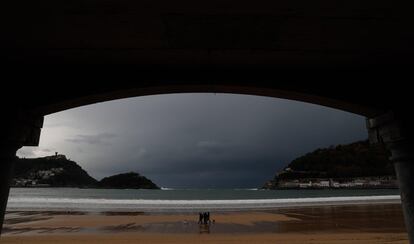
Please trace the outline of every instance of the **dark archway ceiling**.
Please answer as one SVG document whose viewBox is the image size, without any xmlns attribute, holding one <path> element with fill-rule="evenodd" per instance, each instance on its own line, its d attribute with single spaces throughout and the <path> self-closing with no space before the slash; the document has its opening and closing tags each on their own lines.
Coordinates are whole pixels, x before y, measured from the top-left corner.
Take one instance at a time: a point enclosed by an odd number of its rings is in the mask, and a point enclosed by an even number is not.
<svg viewBox="0 0 414 244">
<path fill-rule="evenodd" d="M 2 103 L 5 109 L 23 109 L 45 114 L 76 106 L 117 98 L 139 95 L 178 92 L 229 92 L 276 96 L 316 103 L 370 116 L 391 109 L 405 109 L 412 95 L 408 83 L 413 78 L 411 74 L 414 38 L 412 9 L 409 3 L 381 0 L 356 0 L 338 1 L 316 0 L 251 1 L 227 0 L 178 1 L 164 0 L 43 0 L 39 1 L 15 0 L 1 3 L 1 58 L 5 77 L 16 87 L 8 88 L 9 98 Z M 397 93 L 397 98 L 389 99 Z"/>
</svg>

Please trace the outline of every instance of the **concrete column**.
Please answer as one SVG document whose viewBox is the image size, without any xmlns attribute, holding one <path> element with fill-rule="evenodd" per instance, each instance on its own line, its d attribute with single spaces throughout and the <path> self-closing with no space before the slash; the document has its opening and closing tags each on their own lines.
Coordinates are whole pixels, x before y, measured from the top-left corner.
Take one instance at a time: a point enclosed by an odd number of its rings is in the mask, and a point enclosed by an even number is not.
<svg viewBox="0 0 414 244">
<path fill-rule="evenodd" d="M 3 225 L 5 213 L 6 208 L 8 199 L 11 180 L 13 175 L 13 170 L 14 162 L 16 159 L 16 155 L 15 157 L 16 151 L 21 147 L 14 145 L 0 145 L 0 201 L 0 235 L 1 231 Z"/>
<path fill-rule="evenodd" d="M 414 145 L 411 139 L 414 139 L 411 127 L 414 125 L 410 119 L 396 116 L 394 113 L 390 112 L 372 119 L 367 119 L 367 125 L 369 132 L 370 141 L 373 143 L 383 143 L 391 153 L 390 159 L 394 164 L 395 169 L 399 185 L 400 192 L 405 224 L 409 238 L 411 244 L 414 244 Z"/>
<path fill-rule="evenodd" d="M 400 192 L 404 215 L 406 228 L 410 239 L 410 243 L 414 243 L 414 161 L 413 156 L 414 152 L 411 144 L 405 141 L 398 141 L 400 142 L 389 143 L 387 145 L 390 150 L 392 155 L 391 159 L 394 163 L 395 169 L 399 183 Z"/>
<path fill-rule="evenodd" d="M 12 179 L 14 163 L 16 159 L 16 151 L 23 146 L 37 146 L 39 142 L 41 128 L 43 124 L 43 116 L 35 116 L 28 113 L 13 111 L 13 113 L 3 113 L 4 119 L 0 121 L 1 123 L 0 129 L 3 131 L 2 135 L 0 139 L 0 235 L 3 225 L 5 212 L 9 195 L 10 185 Z"/>
</svg>

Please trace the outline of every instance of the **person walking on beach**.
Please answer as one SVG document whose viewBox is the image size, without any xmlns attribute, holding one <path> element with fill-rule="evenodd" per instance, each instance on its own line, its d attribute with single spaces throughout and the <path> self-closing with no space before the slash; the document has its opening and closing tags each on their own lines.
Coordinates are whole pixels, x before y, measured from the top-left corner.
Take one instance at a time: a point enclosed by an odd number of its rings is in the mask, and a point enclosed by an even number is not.
<svg viewBox="0 0 414 244">
<path fill-rule="evenodd" d="M 204 217 L 203 213 L 199 212 L 199 219 L 198 223 L 200 224 L 203 223 L 203 217 Z"/>
<path fill-rule="evenodd" d="M 203 214 L 204 224 L 207 224 L 207 212 L 204 212 Z"/>
</svg>

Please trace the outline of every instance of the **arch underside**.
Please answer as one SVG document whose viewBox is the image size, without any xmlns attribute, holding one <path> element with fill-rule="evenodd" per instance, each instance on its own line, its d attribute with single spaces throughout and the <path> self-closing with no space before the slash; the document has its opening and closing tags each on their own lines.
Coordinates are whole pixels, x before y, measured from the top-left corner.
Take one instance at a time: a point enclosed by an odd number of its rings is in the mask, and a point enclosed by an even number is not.
<svg viewBox="0 0 414 244">
<path fill-rule="evenodd" d="M 38 70 L 24 74 L 22 79 L 34 79 L 31 77 L 40 77 L 45 83 L 33 83 L 25 84 L 23 88 L 9 88 L 9 94 L 18 94 L 6 100 L 3 105 L 17 104 L 24 110 L 41 116 L 81 106 L 118 99 L 149 95 L 179 93 L 196 93 L 200 92 L 213 93 L 229 93 L 265 96 L 300 101 L 329 107 L 354 113 L 369 117 L 380 114 L 392 108 L 393 104 L 398 104 L 406 100 L 405 96 L 392 100 L 383 99 L 386 94 L 392 92 L 396 88 L 378 84 L 371 90 L 367 90 L 365 85 L 375 79 L 389 79 L 386 75 L 378 75 L 374 76 L 372 72 L 341 70 L 324 70 L 290 69 L 286 70 L 268 69 L 242 69 L 220 70 L 178 69 L 170 70 L 154 68 L 149 70 L 129 69 L 116 69 L 108 71 L 105 67 L 75 69 L 69 68 L 50 68 L 50 70 Z M 402 92 L 409 92 L 408 88 Z"/>
<path fill-rule="evenodd" d="M 72 0 L 68 1 L 44 0 L 39 1 L 16 0 L 5 2 L 2 14 L 3 20 L 0 42 L 2 49 L 1 61 L 4 74 L 13 88 L 6 88 L 10 98 L 0 98 L 3 111 L 23 110 L 40 115 L 44 115 L 79 106 L 121 98 L 154 94 L 185 92 L 220 92 L 271 96 L 313 103 L 340 109 L 370 117 L 395 108 L 404 110 L 410 95 L 407 80 L 412 80 L 412 63 L 414 34 L 412 30 L 413 16 L 408 5 L 402 2 L 390 4 L 388 0 L 362 1 L 358 0 L 338 1 L 315 0 L 311 2 L 304 0 L 261 1 L 257 2 L 238 0 L 205 0 L 195 1 L 181 0 L 169 1 L 165 0 L 121 1 Z M 399 94 L 396 99 L 388 99 L 389 94 Z"/>
<path fill-rule="evenodd" d="M 99 93 L 91 94 L 85 96 L 75 97 L 44 106 L 38 107 L 32 111 L 45 115 L 77 107 L 119 99 L 143 96 L 167 94 L 188 93 L 222 93 L 248 95 L 264 96 L 285 99 L 309 103 L 333 108 L 349 112 L 369 116 L 377 113 L 381 110 L 363 106 L 358 104 L 354 104 L 332 98 L 320 96 L 308 93 L 289 90 L 277 89 L 252 85 L 249 86 L 233 84 L 229 85 L 219 85 L 215 84 L 211 85 L 203 84 L 165 84 L 167 85 L 147 86 L 141 87 L 115 90 L 101 91 Z"/>
</svg>

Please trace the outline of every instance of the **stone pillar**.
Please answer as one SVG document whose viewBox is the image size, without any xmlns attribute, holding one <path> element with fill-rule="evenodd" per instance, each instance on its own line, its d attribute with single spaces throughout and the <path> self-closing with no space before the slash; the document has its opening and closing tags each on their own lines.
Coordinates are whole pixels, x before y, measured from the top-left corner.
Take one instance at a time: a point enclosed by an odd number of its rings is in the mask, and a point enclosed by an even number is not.
<svg viewBox="0 0 414 244">
<path fill-rule="evenodd" d="M 16 159 L 16 151 L 23 146 L 37 146 L 39 141 L 41 128 L 43 124 L 43 116 L 34 116 L 27 113 L 17 113 L 9 114 L 8 117 L 6 112 L 4 121 L 2 121 L 1 128 L 4 132 L 0 139 L 0 234 L 3 225 L 10 187 L 11 179 L 12 181 L 14 163 Z"/>
<path fill-rule="evenodd" d="M 17 145 L 4 145 L 0 144 L 0 201 L 0 227 L 2 228 L 3 225 L 5 212 L 9 193 L 10 185 L 13 173 L 13 167 L 16 156 L 15 157 L 16 151 L 21 147 Z M 1 228 L 0 233 L 1 235 Z"/>
<path fill-rule="evenodd" d="M 413 139 L 414 139 L 411 127 L 413 126 L 411 119 L 398 116 L 391 112 L 389 112 L 375 118 L 367 119 L 367 125 L 369 132 L 369 138 L 372 143 L 383 143 L 390 150 L 391 154 L 390 160 L 393 162 L 398 180 L 404 216 L 406 228 L 409 236 L 410 243 L 414 243 L 414 152 Z"/>
</svg>

